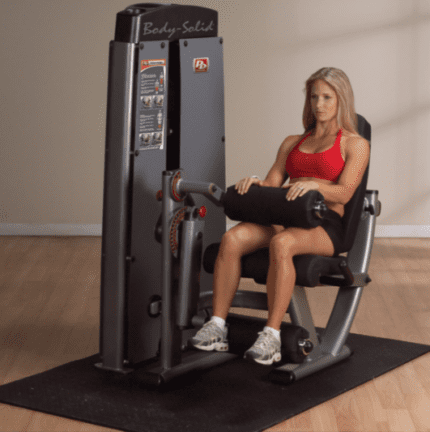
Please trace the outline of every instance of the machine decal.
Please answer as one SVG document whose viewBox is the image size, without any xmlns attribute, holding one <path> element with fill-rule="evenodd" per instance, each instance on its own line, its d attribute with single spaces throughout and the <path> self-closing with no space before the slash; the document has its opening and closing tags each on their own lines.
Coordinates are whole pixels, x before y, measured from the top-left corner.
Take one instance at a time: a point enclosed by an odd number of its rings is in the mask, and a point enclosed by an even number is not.
<svg viewBox="0 0 430 432">
<path fill-rule="evenodd" d="M 165 123 L 166 111 L 165 106 L 167 102 L 166 97 L 166 59 L 144 59 L 140 62 L 139 93 L 139 102 L 140 104 L 138 126 L 139 144 L 139 150 L 163 149 L 165 142 Z"/>
<path fill-rule="evenodd" d="M 167 22 L 163 26 L 159 28 L 155 27 L 153 22 L 145 22 L 143 26 L 143 36 L 154 35 L 163 35 L 167 34 L 169 39 L 177 33 L 177 32 L 181 35 L 197 33 L 203 33 L 202 38 L 206 32 L 214 32 L 215 24 L 213 20 L 209 24 L 202 22 L 199 19 L 194 25 L 188 21 L 183 22 L 181 27 L 176 27 L 172 25 Z"/>
<path fill-rule="evenodd" d="M 205 58 L 195 58 L 193 61 L 193 68 L 195 73 L 209 72 L 209 58 L 207 57 Z"/>
</svg>

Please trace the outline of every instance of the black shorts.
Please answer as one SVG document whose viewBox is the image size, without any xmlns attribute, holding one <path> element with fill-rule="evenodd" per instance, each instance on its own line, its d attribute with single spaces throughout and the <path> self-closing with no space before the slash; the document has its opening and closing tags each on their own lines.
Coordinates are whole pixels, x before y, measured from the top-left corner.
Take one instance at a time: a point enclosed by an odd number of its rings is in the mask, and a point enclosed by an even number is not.
<svg viewBox="0 0 430 432">
<path fill-rule="evenodd" d="M 335 251 L 333 256 L 337 256 L 341 253 L 344 242 L 344 234 L 342 220 L 341 216 L 333 210 L 328 209 L 323 219 L 321 226 L 326 231 L 333 243 Z"/>
<path fill-rule="evenodd" d="M 326 231 L 333 243 L 335 251 L 333 256 L 335 257 L 342 253 L 342 250 L 344 242 L 344 234 L 342 218 L 338 213 L 330 209 L 327 209 L 322 222 L 321 227 Z M 270 227 L 273 224 L 261 224 L 264 226 Z M 288 225 L 283 227 L 288 228 Z"/>
</svg>

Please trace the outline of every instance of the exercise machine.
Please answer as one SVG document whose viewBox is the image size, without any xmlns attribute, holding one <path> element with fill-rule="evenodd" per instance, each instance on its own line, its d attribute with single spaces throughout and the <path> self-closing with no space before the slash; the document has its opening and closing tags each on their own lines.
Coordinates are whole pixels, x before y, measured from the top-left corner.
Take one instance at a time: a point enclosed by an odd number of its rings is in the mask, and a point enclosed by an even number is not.
<svg viewBox="0 0 430 432">
<path fill-rule="evenodd" d="M 263 320 L 235 314 L 228 316 L 230 352 L 197 352 L 187 348 L 187 342 L 211 315 L 212 276 L 221 238 L 225 231 L 225 215 L 239 197 L 225 187 L 225 150 L 222 40 L 217 33 L 217 11 L 199 7 L 148 3 L 134 5 L 117 14 L 115 40 L 110 43 L 104 192 L 100 324 L 100 361 L 96 366 L 101 369 L 125 374 L 138 369 L 149 383 L 160 384 L 194 370 L 208 368 L 236 358 L 252 345 L 264 324 Z M 281 331 L 285 363 L 270 371 L 270 380 L 287 384 L 350 357 L 351 351 L 345 344 L 364 288 L 370 281 L 368 273 L 376 220 L 381 208 L 377 191 L 367 191 L 368 166 L 363 180 L 345 209 L 343 222 L 346 235 L 343 250 L 348 256 L 326 257 L 307 255 L 293 257 L 297 273 L 296 285 L 288 312 L 293 324 L 283 323 Z M 339 288 L 338 295 L 329 322 L 321 335 L 316 333 L 304 287 L 314 287 L 321 284 Z M 242 277 L 253 278 L 258 284 L 265 284 L 269 265 L 268 249 L 261 249 L 242 259 Z M 325 207 L 320 194 L 308 193 L 294 204 L 300 207 L 294 210 L 314 224 L 324 216 Z M 268 310 L 266 293 L 238 291 L 233 303 L 234 307 Z M 366 120 L 359 115 L 359 133 L 370 142 L 371 129 Z"/>
</svg>

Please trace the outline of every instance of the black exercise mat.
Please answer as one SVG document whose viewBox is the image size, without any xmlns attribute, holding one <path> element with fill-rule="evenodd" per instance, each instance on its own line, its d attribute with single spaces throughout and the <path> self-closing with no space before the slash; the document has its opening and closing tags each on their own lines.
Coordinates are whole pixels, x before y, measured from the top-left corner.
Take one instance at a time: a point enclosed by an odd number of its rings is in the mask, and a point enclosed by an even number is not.
<svg viewBox="0 0 430 432">
<path fill-rule="evenodd" d="M 150 390 L 143 388 L 134 375 L 121 376 L 96 369 L 93 365 L 98 361 L 98 355 L 72 362 L 43 373 L 14 382 L 0 387 L 0 402 L 125 431 L 177 432 L 188 431 L 223 432 L 227 431 L 242 432 L 261 431 L 335 397 L 430 351 L 430 346 L 352 334 L 348 338 L 348 344 L 354 352 L 352 357 L 325 370 L 287 386 L 272 383 L 266 379 L 271 368 L 247 363 L 240 358 L 203 372 L 199 372 L 170 384 L 164 390 Z"/>
</svg>

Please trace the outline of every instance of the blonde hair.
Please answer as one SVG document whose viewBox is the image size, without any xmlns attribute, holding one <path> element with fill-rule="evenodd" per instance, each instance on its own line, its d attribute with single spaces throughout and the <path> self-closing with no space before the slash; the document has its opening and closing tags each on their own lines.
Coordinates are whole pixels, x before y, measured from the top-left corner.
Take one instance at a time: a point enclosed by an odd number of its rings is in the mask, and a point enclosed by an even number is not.
<svg viewBox="0 0 430 432">
<path fill-rule="evenodd" d="M 303 113 L 303 124 L 305 129 L 305 133 L 315 128 L 316 124 L 316 119 L 312 111 L 311 102 L 311 97 L 312 87 L 315 81 L 322 80 L 331 86 L 336 93 L 338 100 L 338 107 L 337 120 L 339 127 L 353 135 L 359 135 L 357 131 L 357 116 L 355 112 L 353 91 L 349 80 L 347 76 L 342 70 L 325 66 L 316 72 L 307 80 L 305 89 L 306 93 L 306 98 Z"/>
</svg>

